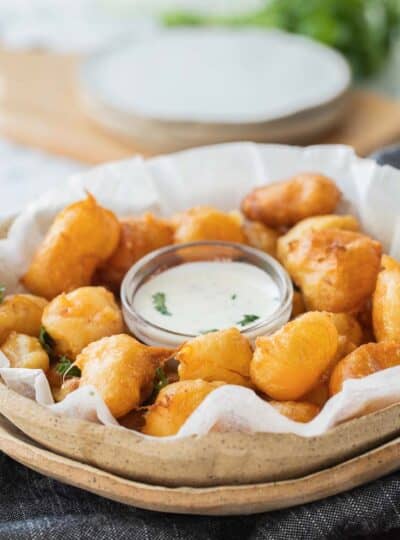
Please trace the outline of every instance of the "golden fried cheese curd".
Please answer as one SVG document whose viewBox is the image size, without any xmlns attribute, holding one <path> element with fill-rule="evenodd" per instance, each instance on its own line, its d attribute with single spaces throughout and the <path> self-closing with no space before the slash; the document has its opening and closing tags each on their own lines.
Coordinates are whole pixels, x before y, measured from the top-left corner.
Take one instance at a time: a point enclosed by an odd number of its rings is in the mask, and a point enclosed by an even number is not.
<svg viewBox="0 0 400 540">
<path fill-rule="evenodd" d="M 377 341 L 400 341 L 400 263 L 391 257 L 384 255 L 382 258 L 382 268 L 378 276 L 375 290 L 372 301 L 372 312 L 373 330 Z"/>
<path fill-rule="evenodd" d="M 115 418 L 121 417 L 140 405 L 147 399 L 152 392 L 156 369 L 171 355 L 172 350 L 163 348 L 145 346 L 126 333 L 103 338 L 86 346 L 76 359 L 75 365 L 81 370 L 80 386 L 91 385 L 95 387 Z"/>
<path fill-rule="evenodd" d="M 338 345 L 338 333 L 334 324 L 328 314 L 321 312 L 308 312 L 288 323 L 272 335 L 259 337 L 256 340 L 256 346 L 250 367 L 250 375 L 253 382 L 258 389 L 275 400 L 296 400 L 300 398 L 318 384 L 321 376 L 330 364 L 336 353 Z"/>
<path fill-rule="evenodd" d="M 329 386 L 331 396 L 341 391 L 344 382 L 348 379 L 353 379 L 362 378 L 381 370 L 400 365 L 400 343 L 386 341 L 378 343 L 370 343 L 362 345 L 341 360 L 336 366 L 331 375 Z"/>
<path fill-rule="evenodd" d="M 242 230 L 242 218 L 238 212 L 223 212 L 211 207 L 199 206 L 191 209 L 175 217 L 176 228 L 174 239 L 176 243 L 181 243 L 203 241 L 228 241 L 232 242 L 245 243 L 245 236 Z"/>
<path fill-rule="evenodd" d="M 320 407 L 315 404 L 307 402 L 297 401 L 269 401 L 269 404 L 275 408 L 279 413 L 294 421 L 304 423 L 310 422 L 312 420 L 318 415 L 320 411 Z"/>
<path fill-rule="evenodd" d="M 359 231 L 359 224 L 356 218 L 350 215 L 340 215 L 330 214 L 326 215 L 307 218 L 299 222 L 286 233 L 280 237 L 277 242 L 277 255 L 279 260 L 284 264 L 286 263 L 287 257 L 291 250 L 290 247 L 292 242 L 300 239 L 309 232 L 330 229 L 336 229 L 347 230 L 355 232 Z"/>
<path fill-rule="evenodd" d="M 253 352 L 249 342 L 236 327 L 223 330 L 212 332 L 199 336 L 183 344 L 175 355 L 180 364 L 178 370 L 180 380 L 199 379 L 206 381 L 218 381 L 250 387 L 252 386 L 249 371 Z"/>
<path fill-rule="evenodd" d="M 147 213 L 142 216 L 126 218 L 121 220 L 121 232 L 118 246 L 109 259 L 104 262 L 96 273 L 96 281 L 106 285 L 114 291 L 117 292 L 125 275 L 132 265 L 145 255 L 155 250 L 173 243 L 174 239 L 174 227 L 166 220 L 158 218 L 151 213 Z"/>
<path fill-rule="evenodd" d="M 325 229 L 327 230 L 311 231 L 300 238 L 290 243 L 290 249 L 284 264 L 296 284 L 301 288 L 305 301 L 306 307 L 311 310 L 325 310 L 331 312 L 347 312 L 359 309 L 373 292 L 380 267 L 381 253 L 381 245 L 367 236 L 351 231 L 335 229 Z"/>
<path fill-rule="evenodd" d="M 149 409 L 145 416 L 145 424 L 142 430 L 144 434 L 155 436 L 168 436 L 176 434 L 188 418 L 208 395 L 214 390 L 225 383 L 216 381 L 210 382 L 199 380 L 187 380 L 174 383 L 165 387 L 160 391 L 154 404 Z"/>
<path fill-rule="evenodd" d="M 8 359 L 10 363 L 10 367 L 15 368 L 41 369 L 46 372 L 49 368 L 49 359 L 47 354 L 42 347 L 38 338 L 15 332 L 11 332 L 6 340 L 1 347 L 1 350 Z"/>
<path fill-rule="evenodd" d="M 45 307 L 48 303 L 46 299 L 36 296 L 28 294 L 14 294 L 6 296 L 0 306 L 0 345 L 7 337 L 11 331 L 32 336 L 39 336 L 42 315 Z"/>
<path fill-rule="evenodd" d="M 70 291 L 81 286 L 90 285 L 95 270 L 102 262 L 109 258 L 117 247 L 120 233 L 120 225 L 118 220 L 112 212 L 99 206 L 93 196 L 89 195 L 86 199 L 69 205 L 57 215 L 44 240 L 36 252 L 28 270 L 22 280 L 27 289 L 48 299 L 52 299 L 60 293 Z"/>
<path fill-rule="evenodd" d="M 331 179 L 319 173 L 305 172 L 296 175 L 287 180 L 274 183 L 256 188 L 246 196 L 242 202 L 242 210 L 245 216 L 251 220 L 260 221 L 266 225 L 274 228 L 291 227 L 303 219 L 313 216 L 329 214 L 334 211 L 341 197 L 341 193 Z"/>
<path fill-rule="evenodd" d="M 55 352 L 60 355 L 65 355 L 73 359 L 89 344 L 103 337 L 122 333 L 124 328 L 123 318 L 120 310 L 115 301 L 113 294 L 103 287 L 81 287 L 71 292 L 60 294 L 49 303 L 43 313 L 42 324 L 55 343 Z"/>
<path fill-rule="evenodd" d="M 274 257 L 276 257 L 278 234 L 275 230 L 267 226 L 260 222 L 252 221 L 247 221 L 243 224 L 242 228 L 245 238 L 246 243 L 252 247 L 256 248 Z"/>
</svg>

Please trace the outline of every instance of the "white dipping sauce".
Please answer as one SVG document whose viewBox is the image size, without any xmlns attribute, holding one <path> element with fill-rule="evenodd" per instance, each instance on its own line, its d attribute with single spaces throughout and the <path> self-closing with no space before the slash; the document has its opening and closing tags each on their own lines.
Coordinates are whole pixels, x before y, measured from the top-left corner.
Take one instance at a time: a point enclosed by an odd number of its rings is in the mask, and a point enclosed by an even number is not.
<svg viewBox="0 0 400 540">
<path fill-rule="evenodd" d="M 281 302 L 278 286 L 268 274 L 259 268 L 245 262 L 219 261 L 185 263 L 161 272 L 139 287 L 133 299 L 133 306 L 136 312 L 149 322 L 168 330 L 191 335 L 205 333 L 216 330 L 235 326 L 242 330 L 256 324 L 276 311 Z"/>
</svg>

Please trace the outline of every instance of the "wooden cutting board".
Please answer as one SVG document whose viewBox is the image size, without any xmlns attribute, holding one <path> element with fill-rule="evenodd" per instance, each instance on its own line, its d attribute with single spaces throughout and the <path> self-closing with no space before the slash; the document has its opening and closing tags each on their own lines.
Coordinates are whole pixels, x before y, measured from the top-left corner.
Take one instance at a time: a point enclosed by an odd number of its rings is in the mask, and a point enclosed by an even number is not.
<svg viewBox="0 0 400 540">
<path fill-rule="evenodd" d="M 152 154 L 136 145 L 119 140 L 90 121 L 83 112 L 77 94 L 76 75 L 80 57 L 69 55 L 48 54 L 33 52 L 11 52 L 0 49 L 0 135 L 17 142 L 78 160 L 93 164 L 123 158 L 138 153 L 148 156 Z M 352 91 L 348 117 L 340 127 L 316 143 L 340 143 L 352 145 L 359 155 L 366 155 L 380 147 L 400 140 L 400 102 L 396 102 L 380 96 L 362 91 Z"/>
</svg>

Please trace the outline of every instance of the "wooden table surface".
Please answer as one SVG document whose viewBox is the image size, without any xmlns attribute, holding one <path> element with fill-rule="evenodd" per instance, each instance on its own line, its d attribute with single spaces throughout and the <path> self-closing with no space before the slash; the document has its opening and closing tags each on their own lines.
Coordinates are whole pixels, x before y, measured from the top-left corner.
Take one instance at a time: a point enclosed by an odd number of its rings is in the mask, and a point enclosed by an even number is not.
<svg viewBox="0 0 400 540">
<path fill-rule="evenodd" d="M 88 163 L 97 163 L 124 158 L 136 153 L 150 156 L 152 152 L 145 152 L 136 145 L 120 141 L 90 121 L 83 112 L 78 96 L 76 80 L 79 57 L 72 55 L 49 54 L 30 52 L 12 52 L 0 49 L 0 135 L 17 142 Z M 400 140 L 400 104 L 384 97 L 361 91 L 353 91 L 348 116 L 340 127 L 316 143 L 340 143 L 352 145 L 359 155 L 366 155 L 379 147 Z"/>
</svg>

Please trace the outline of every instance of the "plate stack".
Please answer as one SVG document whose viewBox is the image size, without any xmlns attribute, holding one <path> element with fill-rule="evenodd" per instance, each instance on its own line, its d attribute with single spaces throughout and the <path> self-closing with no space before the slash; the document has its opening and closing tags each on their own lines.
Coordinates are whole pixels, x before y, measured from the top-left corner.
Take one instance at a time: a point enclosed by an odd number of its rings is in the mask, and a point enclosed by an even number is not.
<svg viewBox="0 0 400 540">
<path fill-rule="evenodd" d="M 83 105 L 90 117 L 116 135 L 154 152 L 164 152 L 213 143 L 240 140 L 303 144 L 309 142 L 339 123 L 346 111 L 348 92 L 351 82 L 351 73 L 348 64 L 340 54 L 307 38 L 278 31 L 202 29 L 163 30 L 143 40 L 125 43 L 111 50 L 91 55 L 83 61 L 80 71 L 80 87 Z"/>
</svg>

